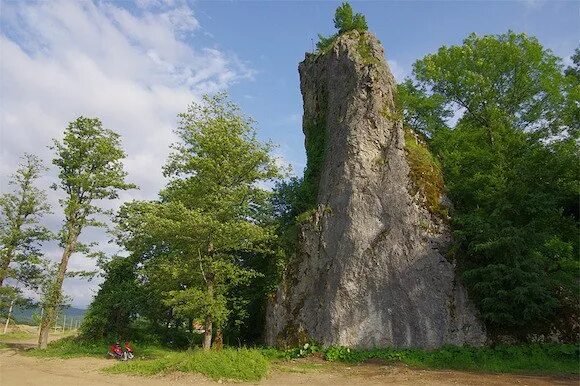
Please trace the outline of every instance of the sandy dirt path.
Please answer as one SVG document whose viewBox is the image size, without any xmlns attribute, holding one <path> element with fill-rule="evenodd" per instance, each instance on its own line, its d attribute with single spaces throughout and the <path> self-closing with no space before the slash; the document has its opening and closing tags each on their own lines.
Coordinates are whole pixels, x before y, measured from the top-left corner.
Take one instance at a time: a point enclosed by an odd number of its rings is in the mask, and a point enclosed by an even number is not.
<svg viewBox="0 0 580 386">
<path fill-rule="evenodd" d="M 540 376 L 481 374 L 452 371 L 433 371 L 408 368 L 404 366 L 390 366 L 375 364 L 368 364 L 351 366 L 326 362 L 314 359 L 275 363 L 267 378 L 256 384 L 261 385 L 331 385 L 335 386 L 346 385 L 524 385 L 580 385 L 580 378 L 571 376 Z M 112 360 L 93 358 L 53 359 L 28 357 L 12 349 L 0 349 L 0 386 L 23 385 L 57 385 L 61 386 L 74 385 L 159 385 L 218 385 L 219 383 L 211 381 L 198 374 L 175 373 L 162 376 L 140 377 L 107 374 L 99 371 L 113 364 Z"/>
</svg>

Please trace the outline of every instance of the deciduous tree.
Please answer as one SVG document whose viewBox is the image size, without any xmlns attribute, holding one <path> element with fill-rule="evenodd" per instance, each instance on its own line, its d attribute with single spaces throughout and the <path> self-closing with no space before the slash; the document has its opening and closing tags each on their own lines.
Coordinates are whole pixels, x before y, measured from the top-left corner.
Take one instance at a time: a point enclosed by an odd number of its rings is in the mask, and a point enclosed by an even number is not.
<svg viewBox="0 0 580 386">
<path fill-rule="evenodd" d="M 6 278 L 12 278 L 24 285 L 33 288 L 37 287 L 43 259 L 40 249 L 41 244 L 51 238 L 51 233 L 41 223 L 42 217 L 49 213 L 50 208 L 46 200 L 46 193 L 36 186 L 38 179 L 46 169 L 39 158 L 27 153 L 19 167 L 8 183 L 14 187 L 14 192 L 0 195 L 0 287 L 4 286 Z"/>
<path fill-rule="evenodd" d="M 117 198 L 119 190 L 134 189 L 135 185 L 125 182 L 126 173 L 123 169 L 122 161 L 126 156 L 121 147 L 119 134 L 104 128 L 98 118 L 79 117 L 67 126 L 62 141 L 54 140 L 54 148 L 56 155 L 52 162 L 59 168 L 59 184 L 55 184 L 54 188 L 63 190 L 65 197 L 60 203 L 64 211 L 64 223 L 59 235 L 60 245 L 64 250 L 54 278 L 44 299 L 44 312 L 38 346 L 42 349 L 46 348 L 49 330 L 62 299 L 61 291 L 71 255 L 76 252 L 89 253 L 88 245 L 79 244 L 79 236 L 86 227 L 100 227 L 106 225 L 94 216 L 109 213 L 96 204 L 101 200 Z"/>
</svg>

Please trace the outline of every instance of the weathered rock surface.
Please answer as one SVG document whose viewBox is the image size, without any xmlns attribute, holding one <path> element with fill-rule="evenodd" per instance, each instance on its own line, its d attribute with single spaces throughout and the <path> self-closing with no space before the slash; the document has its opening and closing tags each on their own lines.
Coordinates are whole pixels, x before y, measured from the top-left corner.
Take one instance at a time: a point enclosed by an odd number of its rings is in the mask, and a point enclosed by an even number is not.
<svg viewBox="0 0 580 386">
<path fill-rule="evenodd" d="M 339 37 L 329 52 L 321 55 L 307 54 L 299 69 L 304 106 L 303 124 L 307 137 L 313 134 L 306 127 L 320 126 L 325 132 L 325 156 L 318 187 L 318 209 L 301 228 L 296 264 L 289 272 L 268 308 L 266 335 L 267 344 L 275 345 L 296 344 L 312 339 L 324 344 L 366 348 L 384 346 L 407 347 L 436 347 L 446 344 L 482 344 L 485 340 L 485 334 L 463 286 L 457 281 L 453 262 L 445 258 L 451 232 L 445 222 L 429 212 L 419 191 L 413 189 L 406 157 L 403 126 L 395 113 L 394 99 L 395 81 L 385 61 L 382 45 L 372 34 L 352 31 Z"/>
</svg>

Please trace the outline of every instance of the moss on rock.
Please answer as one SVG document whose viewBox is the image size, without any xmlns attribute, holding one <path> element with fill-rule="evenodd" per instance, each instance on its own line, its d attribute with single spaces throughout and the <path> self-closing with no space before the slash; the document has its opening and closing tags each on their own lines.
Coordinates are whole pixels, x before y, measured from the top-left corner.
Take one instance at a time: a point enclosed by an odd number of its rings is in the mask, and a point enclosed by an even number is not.
<svg viewBox="0 0 580 386">
<path fill-rule="evenodd" d="M 404 132 L 406 156 L 410 170 L 409 175 L 416 191 L 411 192 L 414 196 L 419 190 L 424 197 L 427 208 L 431 214 L 447 217 L 446 211 L 441 204 L 441 198 L 444 191 L 444 183 L 441 165 L 434 155 L 429 150 L 426 143 L 415 134 L 412 129 L 406 127 Z"/>
</svg>

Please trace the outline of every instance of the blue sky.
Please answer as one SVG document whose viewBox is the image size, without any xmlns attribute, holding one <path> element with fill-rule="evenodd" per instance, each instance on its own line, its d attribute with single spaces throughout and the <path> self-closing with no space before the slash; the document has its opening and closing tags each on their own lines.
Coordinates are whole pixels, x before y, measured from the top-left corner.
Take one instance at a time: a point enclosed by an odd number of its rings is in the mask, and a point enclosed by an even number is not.
<svg viewBox="0 0 580 386">
<path fill-rule="evenodd" d="M 214 38 L 214 42 L 224 49 L 236 51 L 241 59 L 250 61 L 256 73 L 253 81 L 241 82 L 231 87 L 231 95 L 247 112 L 258 120 L 262 136 L 280 144 L 282 152 L 293 165 L 296 173 L 301 173 L 305 162 L 301 132 L 302 103 L 299 88 L 297 65 L 304 57 L 304 52 L 312 49 L 319 33 L 326 35 L 334 33 L 332 18 L 339 1 L 252 1 L 240 2 L 218 1 L 195 3 L 196 14 L 201 24 L 207 26 Z M 386 55 L 397 78 L 409 75 L 414 61 L 437 50 L 440 46 L 459 44 L 471 31 L 480 34 L 499 34 L 510 29 L 535 36 L 546 46 L 562 57 L 569 56 L 580 41 L 580 2 L 492 1 L 356 1 L 351 3 L 355 11 L 365 14 L 370 30 L 376 34 L 384 46 Z"/>
<path fill-rule="evenodd" d="M 171 0 L 99 1 L 30 1 L 0 0 L 0 192 L 9 191 L 7 180 L 24 152 L 38 153 L 49 165 L 52 155 L 48 148 L 51 138 L 59 138 L 66 124 L 80 115 L 100 117 L 105 126 L 120 132 L 128 155 L 126 166 L 130 180 L 140 186 L 141 190 L 122 193 L 119 200 L 106 204 L 114 210 L 121 202 L 132 199 L 153 199 L 165 182 L 161 174 L 161 167 L 175 138 L 172 131 L 176 124 L 176 114 L 203 94 L 226 90 L 248 115 L 256 119 L 259 138 L 280 144 L 275 154 L 283 162 L 293 165 L 295 174 L 302 174 L 305 159 L 301 126 L 302 107 L 297 67 L 305 52 L 313 49 L 318 33 L 333 34 L 333 14 L 340 1 L 199 1 Z M 469 33 L 496 34 L 512 30 L 532 35 L 566 61 L 580 41 L 580 1 L 353 1 L 353 9 L 366 15 L 369 27 L 383 43 L 391 69 L 398 81 L 410 74 L 413 62 L 443 45 L 459 44 Z M 65 281 L 65 290 L 75 306 L 85 307 L 90 301 L 99 280 L 88 283 L 75 279 Z M 108 243 L 105 232 L 90 229 L 82 235 L 85 241 L 97 241 L 108 254 L 119 252 L 118 248 Z M 58 204 L 59 194 L 50 192 L 54 213 L 46 219 L 48 226 L 56 232 L 63 220 Z M 94 268 L 94 262 L 76 254 L 69 264 L 73 270 Z M 57 177 L 52 168 L 39 182 L 46 189 Z M 55 245 L 46 245 L 46 255 L 53 260 L 59 259 L 60 249 Z"/>
</svg>

